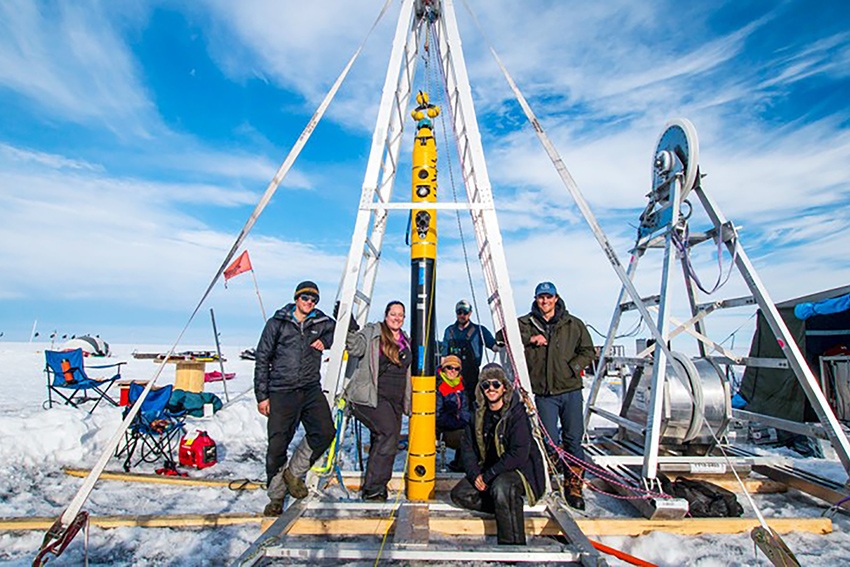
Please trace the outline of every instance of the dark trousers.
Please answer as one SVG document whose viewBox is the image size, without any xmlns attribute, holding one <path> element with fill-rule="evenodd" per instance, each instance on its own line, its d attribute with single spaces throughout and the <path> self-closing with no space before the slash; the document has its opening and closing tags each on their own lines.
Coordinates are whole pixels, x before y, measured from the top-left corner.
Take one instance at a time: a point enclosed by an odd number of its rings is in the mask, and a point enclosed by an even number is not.
<svg viewBox="0 0 850 567">
<path fill-rule="evenodd" d="M 487 488 L 484 492 L 479 491 L 467 478 L 462 479 L 451 491 L 451 499 L 454 504 L 465 509 L 494 514 L 497 526 L 497 540 L 500 545 L 525 545 L 526 541 L 523 510 L 523 497 L 525 493 L 524 485 L 521 477 L 517 471 L 513 470 L 498 475 Z"/>
<path fill-rule="evenodd" d="M 403 409 L 400 403 L 393 403 L 383 397 L 379 396 L 377 406 L 373 408 L 364 405 L 351 403 L 352 414 L 370 430 L 370 446 L 362 490 L 363 494 L 373 493 L 386 488 L 392 476 L 393 466 L 398 447 L 401 427 Z"/>
<path fill-rule="evenodd" d="M 267 423 L 268 445 L 266 460 L 267 482 L 271 483 L 272 478 L 286 465 L 288 449 L 299 423 L 303 424 L 308 445 L 312 449 L 311 462 L 317 460 L 325 451 L 334 439 L 335 430 L 328 403 L 319 383 L 300 389 L 291 391 L 270 393 L 270 412 Z"/>
<path fill-rule="evenodd" d="M 452 449 L 459 450 L 464 436 L 465 430 L 463 429 L 456 429 L 454 430 L 448 430 L 442 431 L 440 430 L 436 431 L 439 438 L 441 436 L 446 446 Z"/>
<path fill-rule="evenodd" d="M 579 459 L 584 460 L 582 441 L 584 431 L 581 389 L 561 394 L 549 396 L 537 395 L 535 401 L 540 418 L 553 443 L 557 444 L 559 440 L 563 448 L 571 455 Z M 560 436 L 559 433 L 559 421 L 560 423 Z"/>
<path fill-rule="evenodd" d="M 464 429 L 440 431 L 438 428 L 437 433 L 438 440 L 441 437 L 446 447 L 447 447 L 455 450 L 451 466 L 462 467 L 461 460 L 460 450 L 465 431 Z"/>
<path fill-rule="evenodd" d="M 472 415 L 475 411 L 476 389 L 478 386 L 480 370 L 479 364 L 472 362 L 468 364 L 464 364 L 462 370 L 463 372 L 462 381 L 466 395 L 466 401 Z"/>
</svg>

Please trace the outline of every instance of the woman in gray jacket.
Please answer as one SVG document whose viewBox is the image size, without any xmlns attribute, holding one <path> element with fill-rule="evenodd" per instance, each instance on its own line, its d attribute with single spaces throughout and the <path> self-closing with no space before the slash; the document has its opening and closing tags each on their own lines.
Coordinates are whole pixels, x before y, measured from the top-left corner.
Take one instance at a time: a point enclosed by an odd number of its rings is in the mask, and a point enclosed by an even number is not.
<svg viewBox="0 0 850 567">
<path fill-rule="evenodd" d="M 345 396 L 350 405 L 353 415 L 370 430 L 370 449 L 361 493 L 363 499 L 384 501 L 388 498 L 387 485 L 391 477 L 401 429 L 402 414 L 410 414 L 411 387 L 410 370 L 411 359 L 410 340 L 402 329 L 405 315 L 404 305 L 398 301 L 392 301 L 386 307 L 384 321 L 366 324 L 363 329 L 348 334 L 346 344 L 350 357 L 360 359 L 357 369 L 346 387 Z"/>
</svg>

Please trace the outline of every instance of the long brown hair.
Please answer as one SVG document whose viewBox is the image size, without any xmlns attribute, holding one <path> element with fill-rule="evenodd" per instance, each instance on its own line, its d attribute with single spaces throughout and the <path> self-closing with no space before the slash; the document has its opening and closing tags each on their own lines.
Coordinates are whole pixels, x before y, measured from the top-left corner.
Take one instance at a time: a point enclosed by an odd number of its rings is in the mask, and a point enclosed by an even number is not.
<svg viewBox="0 0 850 567">
<path fill-rule="evenodd" d="M 400 351 L 399 346 L 392 332 L 383 320 L 380 324 L 381 328 L 380 348 L 383 353 L 393 364 L 400 365 Z M 385 320 L 391 308 L 396 305 L 400 306 L 405 310 L 404 304 L 400 301 L 394 300 L 387 304 L 384 315 Z"/>
</svg>

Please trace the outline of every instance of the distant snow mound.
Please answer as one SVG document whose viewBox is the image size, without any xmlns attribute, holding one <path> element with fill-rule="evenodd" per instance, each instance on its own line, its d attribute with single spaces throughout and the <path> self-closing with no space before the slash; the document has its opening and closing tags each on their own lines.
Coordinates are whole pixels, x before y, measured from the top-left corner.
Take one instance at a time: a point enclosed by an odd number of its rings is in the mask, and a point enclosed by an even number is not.
<svg viewBox="0 0 850 567">
<path fill-rule="evenodd" d="M 85 336 L 74 337 L 62 345 L 61 350 L 72 350 L 81 348 L 85 354 L 91 356 L 106 357 L 111 355 L 109 344 L 98 336 L 93 336 L 83 335 Z"/>
</svg>

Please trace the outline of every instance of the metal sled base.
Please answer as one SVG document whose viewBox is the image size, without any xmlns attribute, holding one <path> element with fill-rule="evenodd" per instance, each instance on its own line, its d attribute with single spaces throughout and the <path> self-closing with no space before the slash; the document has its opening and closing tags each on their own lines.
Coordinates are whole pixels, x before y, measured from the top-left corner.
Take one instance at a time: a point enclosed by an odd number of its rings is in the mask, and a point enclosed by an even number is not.
<svg viewBox="0 0 850 567">
<path fill-rule="evenodd" d="M 844 513 L 850 513 L 850 486 L 794 467 L 792 460 L 779 456 L 760 456 L 740 447 L 724 445 L 727 457 L 721 457 L 717 451 L 705 456 L 692 456 L 661 454 L 658 459 L 660 471 L 672 476 L 683 475 L 689 478 L 705 477 L 712 482 L 720 475 L 730 474 L 729 465 L 745 480 L 752 472 L 825 501 Z M 642 460 L 641 447 L 635 443 L 606 438 L 584 445 L 585 452 L 594 464 L 628 481 L 619 485 L 607 484 L 606 488 L 628 497 L 638 496 L 641 484 L 640 467 Z M 639 498 L 628 500 L 645 518 L 656 520 L 684 518 L 688 511 L 687 501 L 676 498 Z"/>
<path fill-rule="evenodd" d="M 373 564 L 378 559 L 383 563 L 416 561 L 440 564 L 448 561 L 526 563 L 596 566 L 608 564 L 579 528 L 565 503 L 556 495 L 551 495 L 535 506 L 525 508 L 526 525 L 545 519 L 557 525 L 559 533 L 557 537 L 538 536 L 529 533 L 526 546 L 499 546 L 488 528 L 481 533 L 463 533 L 463 529 L 452 529 L 453 520 L 459 525 L 471 518 L 492 518 L 486 515 L 460 509 L 442 500 L 414 502 L 403 499 L 381 503 L 333 499 L 327 495 L 312 493 L 309 497 L 292 504 L 234 564 L 242 566 L 288 564 L 335 565 L 342 561 Z M 297 535 L 290 532 L 297 521 L 305 519 L 324 524 L 323 535 Z"/>
</svg>

